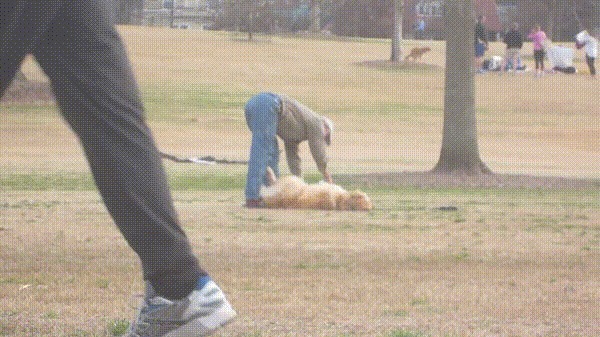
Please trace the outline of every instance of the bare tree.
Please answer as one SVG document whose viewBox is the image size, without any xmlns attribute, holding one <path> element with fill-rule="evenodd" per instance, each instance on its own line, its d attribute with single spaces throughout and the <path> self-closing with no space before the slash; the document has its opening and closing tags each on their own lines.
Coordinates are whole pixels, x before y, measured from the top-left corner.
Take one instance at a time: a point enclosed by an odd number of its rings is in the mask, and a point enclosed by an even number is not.
<svg viewBox="0 0 600 337">
<path fill-rule="evenodd" d="M 600 20 L 600 2 L 597 0 L 518 0 L 519 21 L 522 27 L 526 29 L 533 27 L 539 23 L 550 39 L 557 41 L 572 41 L 573 35 L 585 27 L 595 27 L 594 21 Z"/>
<path fill-rule="evenodd" d="M 312 32 L 320 32 L 321 28 L 320 26 L 321 14 L 321 9 L 320 5 L 322 0 L 311 0 L 310 11 L 310 20 L 311 22 L 309 27 L 309 31 Z"/>
<path fill-rule="evenodd" d="M 144 6 L 144 0 L 115 0 L 116 19 L 116 23 L 119 24 L 129 25 L 130 24 L 139 24 L 138 20 L 143 10 Z"/>
<path fill-rule="evenodd" d="M 403 11 L 404 0 L 394 0 L 394 15 L 393 28 L 392 45 L 391 56 L 390 60 L 393 62 L 398 62 L 402 60 L 402 46 L 401 48 L 402 40 Z"/>
<path fill-rule="evenodd" d="M 480 158 L 478 146 L 475 107 L 475 93 L 474 72 L 471 66 L 474 53 L 474 26 L 475 20 L 473 0 L 454 0 L 446 2 L 445 20 L 446 28 L 446 59 L 445 82 L 444 118 L 442 146 L 439 160 L 432 172 L 439 173 L 460 173 L 471 174 L 492 173 Z"/>
<path fill-rule="evenodd" d="M 174 25 L 175 20 L 175 16 L 176 0 L 171 0 L 170 9 L 170 28 L 175 28 L 175 23 Z"/>
<path fill-rule="evenodd" d="M 267 1 L 247 0 L 229 0 L 229 9 L 235 18 L 235 25 L 237 30 L 241 31 L 245 30 L 248 34 L 248 41 L 252 41 L 254 37 L 254 33 L 257 31 L 256 26 L 259 13 L 265 5 Z"/>
<path fill-rule="evenodd" d="M 572 9 L 573 15 L 577 21 L 577 26 L 578 30 L 586 29 L 591 32 L 598 33 L 598 29 L 600 29 L 600 0 L 572 0 L 573 3 L 571 7 Z"/>
</svg>

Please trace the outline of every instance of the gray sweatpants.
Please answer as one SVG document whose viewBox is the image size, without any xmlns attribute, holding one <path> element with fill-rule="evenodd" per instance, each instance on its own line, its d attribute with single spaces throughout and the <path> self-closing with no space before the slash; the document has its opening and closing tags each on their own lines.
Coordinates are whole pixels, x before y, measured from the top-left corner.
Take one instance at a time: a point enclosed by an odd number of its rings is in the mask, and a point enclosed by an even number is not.
<svg viewBox="0 0 600 337">
<path fill-rule="evenodd" d="M 121 39 L 113 25 L 112 1 L 108 0 L 20 0 L 0 2 L 0 95 L 4 93 L 27 53 L 33 54 L 49 78 L 61 112 L 81 141 L 97 186 L 108 210 L 127 241 L 141 259 L 145 279 L 149 281 L 160 295 L 171 298 L 183 298 L 193 289 L 199 277 L 206 274 L 199 266 L 186 237 L 179 225 L 166 178 L 152 135 L 144 120 L 144 110 L 133 74 Z"/>
</svg>

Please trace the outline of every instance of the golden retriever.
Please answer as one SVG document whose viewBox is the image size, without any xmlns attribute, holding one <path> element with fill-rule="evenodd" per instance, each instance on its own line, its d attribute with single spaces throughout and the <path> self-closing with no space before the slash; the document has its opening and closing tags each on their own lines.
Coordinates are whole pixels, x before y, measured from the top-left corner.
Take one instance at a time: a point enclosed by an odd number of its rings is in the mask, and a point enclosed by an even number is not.
<svg viewBox="0 0 600 337">
<path fill-rule="evenodd" d="M 411 50 L 411 52 L 405 57 L 405 61 L 406 61 L 410 58 L 412 58 L 413 61 L 420 60 L 425 53 L 430 51 L 431 50 L 430 47 L 416 47 Z"/>
<path fill-rule="evenodd" d="M 296 176 L 287 176 L 277 179 L 271 168 L 267 168 L 267 175 L 269 186 L 262 186 L 260 192 L 263 202 L 267 208 L 294 208 L 311 209 L 334 210 L 353 210 L 368 211 L 373 208 L 371 200 L 364 192 L 357 190 L 349 192 L 337 185 L 323 182 L 315 184 L 307 184 L 303 179 Z"/>
</svg>

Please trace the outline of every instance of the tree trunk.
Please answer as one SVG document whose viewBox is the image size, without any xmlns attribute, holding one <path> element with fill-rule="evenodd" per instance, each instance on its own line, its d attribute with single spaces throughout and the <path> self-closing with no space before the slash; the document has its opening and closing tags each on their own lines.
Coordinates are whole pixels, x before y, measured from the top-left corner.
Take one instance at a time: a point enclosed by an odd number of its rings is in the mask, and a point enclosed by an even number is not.
<svg viewBox="0 0 600 337">
<path fill-rule="evenodd" d="M 547 19 L 548 17 L 546 31 L 547 35 L 550 40 L 554 40 L 556 35 L 555 34 L 555 26 L 556 19 L 555 21 L 556 10 L 555 1 L 551 1 L 548 5 L 547 10 Z"/>
<path fill-rule="evenodd" d="M 175 26 L 174 22 L 175 18 L 175 0 L 172 0 L 172 2 L 170 12 L 170 28 L 174 28 Z"/>
<path fill-rule="evenodd" d="M 394 0 L 394 19 L 393 26 L 392 47 L 390 60 L 393 62 L 398 62 L 402 60 L 402 50 L 401 46 L 402 42 L 402 35 L 403 13 L 403 8 L 404 0 Z"/>
<path fill-rule="evenodd" d="M 253 21 L 254 14 L 252 10 L 250 10 L 248 20 L 248 41 L 252 41 L 253 40 L 254 20 Z"/>
<path fill-rule="evenodd" d="M 457 0 L 446 2 L 445 22 L 446 26 L 446 59 L 445 82 L 444 118 L 442 146 L 439 161 L 432 171 L 439 173 L 451 173 L 478 174 L 491 172 L 480 158 L 478 146 L 475 107 L 475 93 L 474 72 L 472 68 L 472 61 L 474 53 L 474 25 L 475 21 L 473 0 Z"/>
<path fill-rule="evenodd" d="M 310 32 L 320 32 L 321 29 L 320 24 L 321 17 L 320 0 L 312 0 L 311 2 L 310 15 L 311 23 L 309 29 Z"/>
</svg>

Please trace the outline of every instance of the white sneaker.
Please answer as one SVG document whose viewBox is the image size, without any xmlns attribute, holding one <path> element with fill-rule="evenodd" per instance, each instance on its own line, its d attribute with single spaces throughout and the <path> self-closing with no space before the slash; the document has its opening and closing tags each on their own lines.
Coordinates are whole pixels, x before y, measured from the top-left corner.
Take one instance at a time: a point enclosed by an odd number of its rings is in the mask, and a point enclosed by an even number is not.
<svg viewBox="0 0 600 337">
<path fill-rule="evenodd" d="M 215 330 L 231 321 L 237 315 L 219 287 L 211 279 L 200 279 L 197 288 L 190 293 L 186 298 L 174 301 L 158 296 L 152 286 L 147 282 L 145 298 L 138 311 L 138 315 L 126 336 L 131 337 L 199 337 L 211 335 Z"/>
</svg>

